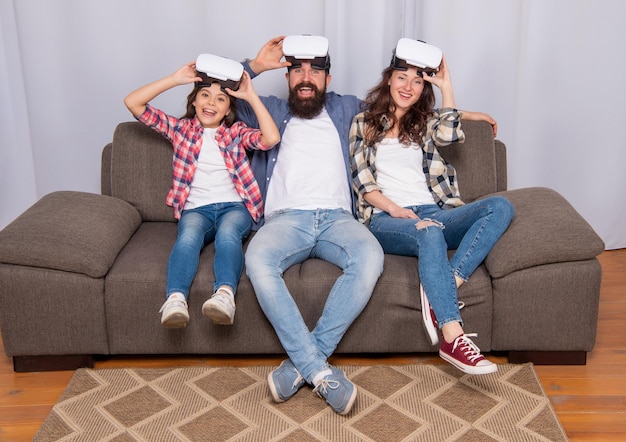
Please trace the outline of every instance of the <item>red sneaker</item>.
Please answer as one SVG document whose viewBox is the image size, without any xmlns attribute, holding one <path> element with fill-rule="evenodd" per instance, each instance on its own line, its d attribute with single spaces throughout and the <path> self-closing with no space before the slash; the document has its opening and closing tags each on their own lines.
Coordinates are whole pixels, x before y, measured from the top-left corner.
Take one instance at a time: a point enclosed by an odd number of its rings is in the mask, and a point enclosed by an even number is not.
<svg viewBox="0 0 626 442">
<path fill-rule="evenodd" d="M 473 342 L 470 338 L 478 335 L 474 334 L 466 334 L 460 335 L 451 343 L 447 343 L 444 338 L 442 340 L 439 352 L 440 357 L 453 365 L 457 368 L 465 373 L 472 374 L 487 374 L 497 372 L 497 365 L 488 360 L 480 354 L 480 350 Z"/>
<path fill-rule="evenodd" d="M 433 346 L 439 342 L 438 333 L 438 323 L 434 312 L 428 300 L 422 285 L 420 283 L 420 296 L 422 308 L 422 313 L 423 323 L 428 336 Z"/>
</svg>

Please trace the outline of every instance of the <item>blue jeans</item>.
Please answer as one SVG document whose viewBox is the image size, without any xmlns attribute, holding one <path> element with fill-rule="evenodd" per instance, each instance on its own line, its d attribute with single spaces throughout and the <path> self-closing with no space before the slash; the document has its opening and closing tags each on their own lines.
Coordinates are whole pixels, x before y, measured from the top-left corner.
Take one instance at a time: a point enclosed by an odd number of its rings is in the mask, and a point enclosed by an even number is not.
<svg viewBox="0 0 626 442">
<path fill-rule="evenodd" d="M 334 351 L 348 328 L 365 307 L 370 298 L 377 280 L 382 272 L 384 256 L 380 245 L 364 225 L 355 220 L 351 213 L 339 209 L 333 210 L 318 209 L 314 210 L 286 210 L 272 215 L 250 241 L 246 254 L 246 268 L 261 308 L 273 326 L 282 345 L 293 363 L 303 377 L 310 383 L 316 374 L 329 367 L 327 359 Z M 309 258 L 319 258 L 334 264 L 343 270 L 343 274 L 337 279 L 326 300 L 322 314 L 312 331 L 308 329 L 299 310 L 282 277 L 283 273 L 293 265 L 304 261 Z"/>
<path fill-rule="evenodd" d="M 235 294 L 242 271 L 244 259 L 242 248 L 242 242 L 248 235 L 252 226 L 252 218 L 244 204 L 239 202 L 226 202 L 207 205 L 184 211 L 178 223 L 178 236 L 170 254 L 167 271 L 167 282 L 166 293 L 167 297 L 174 292 L 181 292 L 188 298 L 191 285 L 197 272 L 200 253 L 204 246 L 215 240 L 214 274 L 215 280 L 213 291 L 225 285 L 231 288 Z"/>
<path fill-rule="evenodd" d="M 418 270 L 421 283 L 438 320 L 440 327 L 451 321 L 462 323 L 458 305 L 458 296 L 455 275 L 466 282 L 474 271 L 482 262 L 509 225 L 514 215 L 514 208 L 506 198 L 499 196 L 493 196 L 451 209 L 442 209 L 435 205 L 429 205 L 408 207 L 421 219 L 434 221 L 436 225 L 418 228 L 416 219 L 394 218 L 385 212 L 373 214 L 369 228 L 381 244 L 385 252 L 391 254 L 418 257 Z M 452 257 L 448 259 L 447 249 L 457 249 Z"/>
</svg>

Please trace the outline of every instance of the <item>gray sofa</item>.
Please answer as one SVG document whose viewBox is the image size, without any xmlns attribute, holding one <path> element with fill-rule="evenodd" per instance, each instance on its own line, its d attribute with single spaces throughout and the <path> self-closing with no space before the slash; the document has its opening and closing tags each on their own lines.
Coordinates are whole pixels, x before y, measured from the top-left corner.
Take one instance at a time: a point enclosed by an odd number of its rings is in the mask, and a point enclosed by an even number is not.
<svg viewBox="0 0 626 442">
<path fill-rule="evenodd" d="M 166 264 L 177 233 L 171 209 L 163 203 L 171 181 L 171 145 L 161 136 L 137 122 L 121 122 L 102 154 L 101 194 L 59 190 L 43 197 L 0 232 L 0 324 L 5 353 L 13 358 L 15 371 L 66 369 L 93 365 L 94 358 L 107 355 L 242 354 L 254 355 L 284 353 L 271 327 L 259 307 L 245 271 L 236 296 L 237 308 L 234 326 L 216 326 L 201 315 L 201 304 L 211 295 L 213 246 L 206 247 L 190 295 L 190 322 L 184 330 L 163 329 L 158 310 L 164 300 Z M 456 166 L 462 195 L 467 202 L 496 192 L 508 197 L 517 211 L 511 226 L 459 294 L 466 307 L 462 311 L 466 331 L 479 333 L 475 343 L 485 352 L 506 352 L 511 362 L 584 364 L 595 342 L 601 270 L 597 257 L 605 246 L 593 229 L 560 194 L 547 188 L 506 189 L 506 150 L 504 144 L 494 139 L 487 123 L 465 122 L 466 143 L 442 149 L 442 155 Z M 347 332 L 336 353 L 375 354 L 433 352 L 422 326 L 418 291 L 419 283 L 416 258 L 386 255 L 385 268 L 367 307 Z M 321 260 L 309 260 L 288 270 L 284 276 L 310 327 L 317 321 L 324 299 L 341 270 Z"/>
</svg>

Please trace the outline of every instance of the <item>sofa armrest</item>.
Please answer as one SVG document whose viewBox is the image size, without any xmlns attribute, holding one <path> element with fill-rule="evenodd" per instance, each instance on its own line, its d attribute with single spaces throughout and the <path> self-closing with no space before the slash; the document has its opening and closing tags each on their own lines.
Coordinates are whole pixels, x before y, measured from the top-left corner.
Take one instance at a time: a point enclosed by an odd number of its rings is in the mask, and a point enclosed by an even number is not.
<svg viewBox="0 0 626 442">
<path fill-rule="evenodd" d="M 500 278 L 515 271 L 545 264 L 586 260 L 596 258 L 604 249 L 604 243 L 594 230 L 566 199 L 555 191 L 547 188 L 536 187 L 520 189 L 498 193 L 511 201 L 515 208 L 515 216 L 509 227 L 485 259 L 486 268 L 493 278 Z"/>
<path fill-rule="evenodd" d="M 496 162 L 496 186 L 498 192 L 506 191 L 508 187 L 507 154 L 506 149 L 506 145 L 502 142 L 500 140 L 496 139 L 494 143 Z"/>
<path fill-rule="evenodd" d="M 139 226 L 142 220 L 137 210 L 130 204 L 122 200 L 108 196 L 89 193 L 66 191 L 52 192 L 43 197 L 0 232 L 0 262 L 18 265 L 60 270 L 83 274 L 95 278 L 103 277 L 109 270 L 118 254 Z"/>
<path fill-rule="evenodd" d="M 106 195 L 112 196 L 111 183 L 112 143 L 108 143 L 103 149 L 101 156 L 101 194 Z"/>
</svg>

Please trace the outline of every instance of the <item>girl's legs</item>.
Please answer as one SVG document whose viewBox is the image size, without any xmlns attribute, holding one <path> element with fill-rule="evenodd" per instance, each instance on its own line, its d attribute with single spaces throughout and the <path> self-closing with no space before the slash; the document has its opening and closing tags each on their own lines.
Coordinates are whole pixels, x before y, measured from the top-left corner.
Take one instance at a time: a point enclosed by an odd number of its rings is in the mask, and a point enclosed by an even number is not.
<svg viewBox="0 0 626 442">
<path fill-rule="evenodd" d="M 196 209 L 184 211 L 178 223 L 178 235 L 169 258 L 167 271 L 166 300 L 161 309 L 161 323 L 167 328 L 178 328 L 186 326 L 189 319 L 187 308 L 187 300 L 192 282 L 196 274 L 198 266 L 200 253 L 205 244 L 213 239 L 215 228 L 215 223 L 208 212 L 204 210 L 206 206 Z"/>
<path fill-rule="evenodd" d="M 211 319 L 215 324 L 231 325 L 234 320 L 235 308 L 234 297 L 244 264 L 244 257 L 242 247 L 242 242 L 248 235 L 252 226 L 252 219 L 248 211 L 243 203 L 221 203 L 210 205 L 214 207 L 217 230 L 215 236 L 214 275 L 215 273 L 214 295 L 203 304 L 202 310 L 204 315 Z"/>
</svg>

